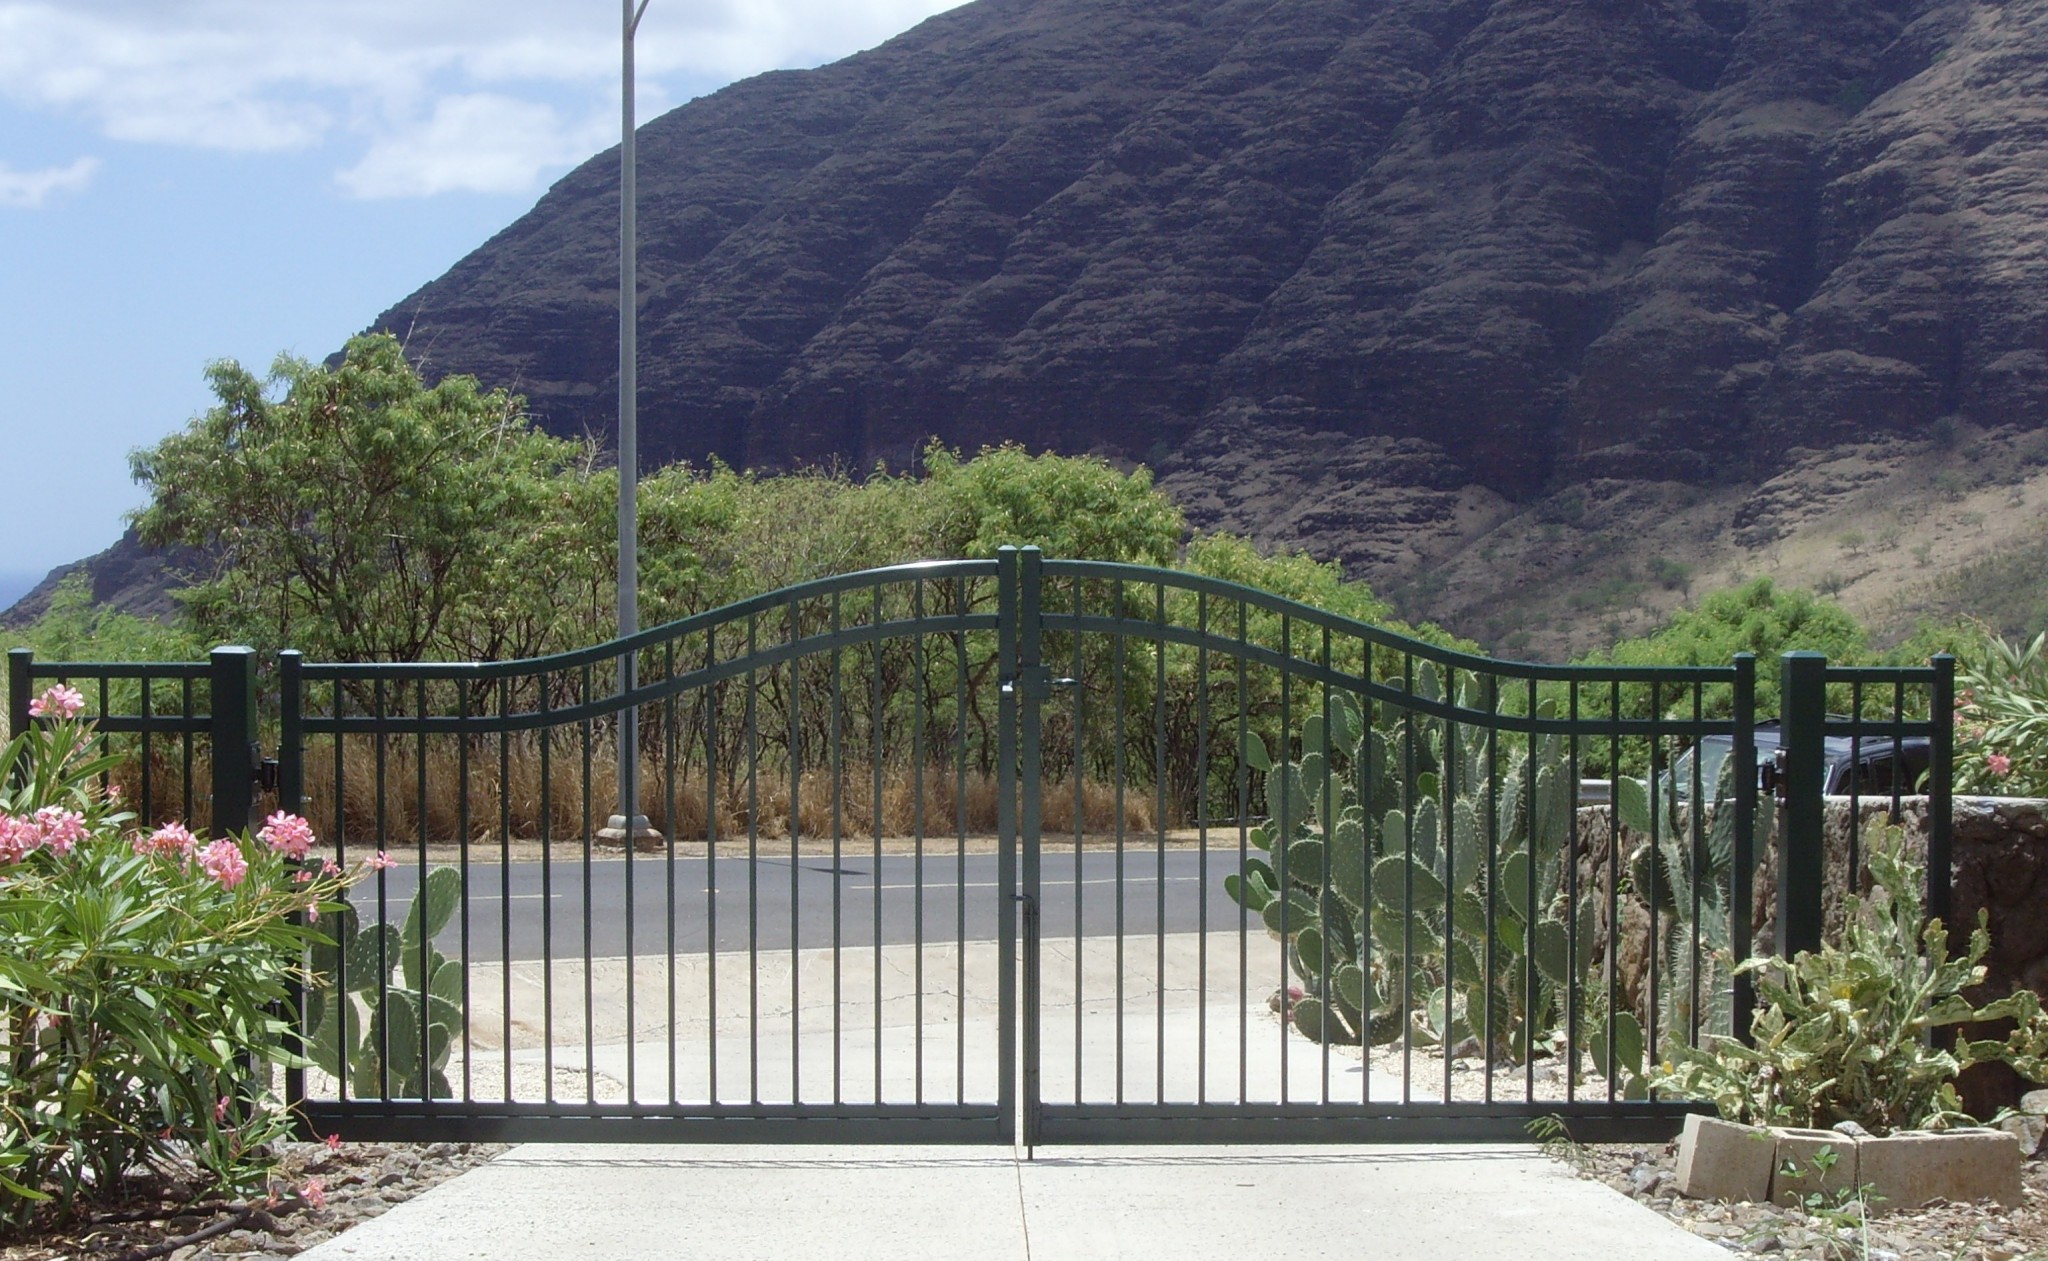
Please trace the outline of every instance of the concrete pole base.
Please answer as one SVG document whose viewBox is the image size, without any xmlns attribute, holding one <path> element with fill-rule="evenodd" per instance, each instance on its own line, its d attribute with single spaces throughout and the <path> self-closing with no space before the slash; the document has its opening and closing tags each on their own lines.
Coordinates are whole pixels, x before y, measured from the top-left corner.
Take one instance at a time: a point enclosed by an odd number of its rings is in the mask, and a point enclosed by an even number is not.
<svg viewBox="0 0 2048 1261">
<path fill-rule="evenodd" d="M 652 828 L 649 819 L 643 815 L 634 815 L 629 824 L 625 816 L 616 814 L 609 817 L 607 825 L 596 833 L 596 840 L 623 848 L 629 841 L 637 851 L 658 851 L 665 847 L 666 839 L 659 831 Z"/>
</svg>

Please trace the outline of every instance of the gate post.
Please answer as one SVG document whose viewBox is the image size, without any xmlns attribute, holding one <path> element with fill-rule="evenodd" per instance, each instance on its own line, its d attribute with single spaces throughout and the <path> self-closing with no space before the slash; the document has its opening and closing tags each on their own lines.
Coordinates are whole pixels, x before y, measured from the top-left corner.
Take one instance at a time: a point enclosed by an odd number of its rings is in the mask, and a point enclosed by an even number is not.
<svg viewBox="0 0 2048 1261">
<path fill-rule="evenodd" d="M 1735 822 L 1730 915 L 1730 948 L 1736 961 L 1752 954 L 1754 926 L 1752 919 L 1756 807 L 1759 788 L 1755 738 L 1755 655 L 1747 652 L 1734 655 L 1732 692 L 1733 744 L 1732 750 Z M 1741 971 L 1733 978 L 1732 1033 L 1743 1044 L 1750 1044 L 1755 994 L 1753 974 Z"/>
<path fill-rule="evenodd" d="M 253 821 L 255 776 L 259 761 L 256 734 L 256 653 L 245 646 L 220 646 L 212 650 L 210 712 L 212 803 L 209 830 L 218 837 L 250 826 Z"/>
<path fill-rule="evenodd" d="M 1927 913 L 1949 925 L 1951 909 L 1953 807 L 1954 681 L 1956 658 L 1943 652 L 1929 659 L 1935 675 L 1930 690 L 1930 762 L 1927 787 L 1928 809 L 1926 854 L 1927 866 Z"/>
<path fill-rule="evenodd" d="M 1022 1082 L 1020 1102 L 1022 1139 L 1028 1153 L 1037 1145 L 1040 1117 L 1040 990 L 1041 986 L 1040 845 L 1043 776 L 1041 738 L 1041 706 L 1049 696 L 1051 674 L 1041 660 L 1042 554 L 1035 546 L 1020 549 L 1017 615 L 1017 677 L 1020 697 L 1020 748 L 1019 752 L 1021 869 L 1022 1002 L 1017 1009 L 1021 1028 Z"/>
<path fill-rule="evenodd" d="M 32 684 L 31 677 L 33 650 L 25 648 L 15 648 L 8 651 L 8 735 L 10 739 L 18 737 L 27 730 L 30 722 L 29 710 Z M 15 784 L 10 786 L 18 788 L 27 773 L 26 764 L 17 764 L 14 773 Z"/>
<path fill-rule="evenodd" d="M 1022 900 L 1017 891 L 1018 806 L 1017 791 L 1018 726 L 1020 693 L 1017 668 L 1020 580 L 1018 548 L 1006 545 L 998 549 L 997 629 L 999 686 L 997 735 L 998 815 L 998 934 L 1002 944 L 999 972 L 998 1109 L 1001 1125 L 1015 1137 L 1018 1089 L 1017 1004 L 1017 904 Z"/>
<path fill-rule="evenodd" d="M 1817 951 L 1821 945 L 1825 773 L 1826 657 L 1821 652 L 1795 651 L 1781 656 L 1781 734 L 1783 766 L 1779 790 L 1781 795 L 1777 903 L 1777 953 L 1787 958 L 1800 951 Z"/>
</svg>

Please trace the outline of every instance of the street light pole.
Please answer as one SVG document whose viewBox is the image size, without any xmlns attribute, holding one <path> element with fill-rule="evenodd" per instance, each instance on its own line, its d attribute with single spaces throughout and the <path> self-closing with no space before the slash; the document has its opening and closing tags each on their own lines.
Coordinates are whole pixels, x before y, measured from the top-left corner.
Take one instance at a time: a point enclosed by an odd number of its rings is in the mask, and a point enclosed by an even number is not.
<svg viewBox="0 0 2048 1261">
<path fill-rule="evenodd" d="M 638 632 L 637 587 L 637 304 L 636 143 L 634 39 L 649 0 L 622 0 L 622 81 L 620 219 L 618 454 L 618 538 L 617 593 L 618 635 L 622 640 Z M 639 748 L 636 706 L 628 705 L 619 717 L 619 811 L 598 834 L 603 839 L 628 843 L 661 839 L 639 809 Z M 637 683 L 635 654 L 627 651 L 620 656 L 620 687 L 627 694 Z"/>
</svg>

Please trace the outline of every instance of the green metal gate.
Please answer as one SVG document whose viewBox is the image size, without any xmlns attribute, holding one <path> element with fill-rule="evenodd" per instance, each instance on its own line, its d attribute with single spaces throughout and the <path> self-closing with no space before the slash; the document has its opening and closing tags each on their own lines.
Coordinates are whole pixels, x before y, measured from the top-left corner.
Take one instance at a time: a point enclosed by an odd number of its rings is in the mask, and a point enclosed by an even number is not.
<svg viewBox="0 0 2048 1261">
<path fill-rule="evenodd" d="M 1648 1093 L 1645 1069 L 1677 1045 L 1746 1031 L 1749 997 L 1728 974 L 1727 957 L 1816 935 L 1822 882 L 1815 770 L 1825 737 L 1865 747 L 1934 740 L 1930 904 L 1945 907 L 1949 667 L 1858 671 L 1787 658 L 1780 898 L 1761 906 L 1753 884 L 1779 811 L 1759 802 L 1755 662 L 1695 667 L 1560 667 L 1496 661 L 1398 635 L 1210 576 L 1005 550 L 995 559 L 894 567 L 796 586 L 577 653 L 508 663 L 332 664 L 281 654 L 273 681 L 246 650 L 218 651 L 210 666 L 112 666 L 10 659 L 10 711 L 23 724 L 33 679 L 98 680 L 96 713 L 110 741 L 137 741 L 146 767 L 182 748 L 182 769 L 142 801 L 196 811 L 194 743 L 210 751 L 211 810 L 222 822 L 277 807 L 307 814 L 338 861 L 385 850 L 397 863 L 356 888 L 296 1018 L 315 1065 L 289 1075 L 287 1096 L 313 1132 L 411 1139 L 1069 1142 L 1514 1139 L 1534 1117 L 1563 1116 L 1581 1138 L 1669 1133 L 1687 1106 Z M 643 812 L 661 835 L 608 844 L 620 722 L 638 723 Z M 251 749 L 275 739 L 278 759 L 261 792 L 250 785 Z M 1581 810 L 1580 785 L 1610 782 L 1615 808 Z M 1911 784 L 1850 787 L 1898 800 Z"/>
</svg>

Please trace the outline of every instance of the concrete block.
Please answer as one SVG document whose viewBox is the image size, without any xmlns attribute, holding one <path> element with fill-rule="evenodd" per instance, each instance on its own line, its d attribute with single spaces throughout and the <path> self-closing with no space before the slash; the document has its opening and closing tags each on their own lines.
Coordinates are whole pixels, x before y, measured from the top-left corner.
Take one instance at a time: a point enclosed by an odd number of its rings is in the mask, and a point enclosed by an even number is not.
<svg viewBox="0 0 2048 1261">
<path fill-rule="evenodd" d="M 1996 1130 L 1974 1129 L 1944 1132 L 1915 1132 L 1862 1140 L 1859 1146 L 1859 1177 L 1884 1199 L 1874 1207 L 1877 1212 L 1912 1210 L 1934 1201 L 1968 1202 L 1990 1198 L 2010 1207 L 2023 1204 L 2021 1177 L 2022 1148 L 2015 1136 Z"/>
<path fill-rule="evenodd" d="M 1759 1201 L 1768 1197 L 1776 1144 L 1770 1130 L 1725 1121 L 1698 1114 L 1687 1115 L 1679 1141 L 1676 1186 L 1680 1193 L 1692 1198 L 1729 1201 Z"/>
<path fill-rule="evenodd" d="M 1772 1203 L 1782 1206 L 1801 1204 L 1808 1195 L 1818 1192 L 1832 1199 L 1838 1192 L 1853 1192 L 1858 1185 L 1859 1145 L 1865 1141 L 1833 1131 L 1783 1128 L 1774 1130 L 1776 1139 L 1770 1197 Z M 1823 1151 L 1832 1151 L 1835 1160 L 1824 1170 L 1819 1168 Z"/>
</svg>

